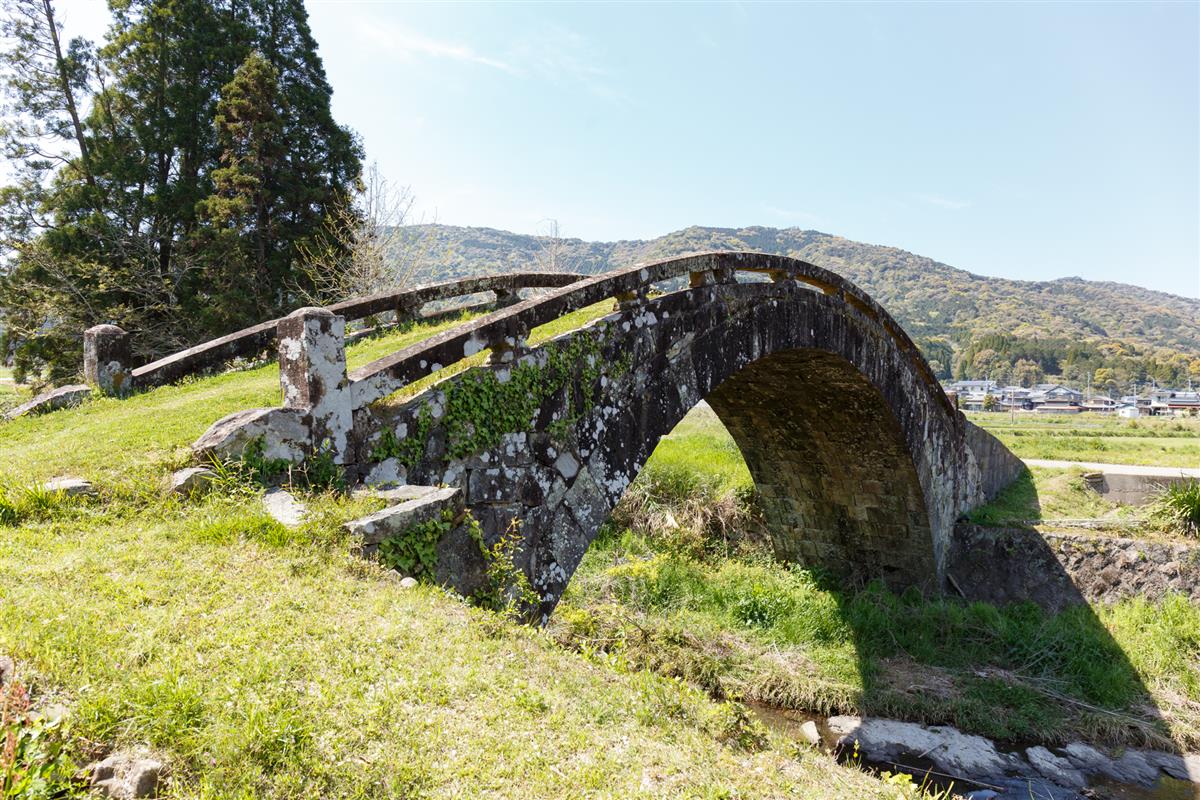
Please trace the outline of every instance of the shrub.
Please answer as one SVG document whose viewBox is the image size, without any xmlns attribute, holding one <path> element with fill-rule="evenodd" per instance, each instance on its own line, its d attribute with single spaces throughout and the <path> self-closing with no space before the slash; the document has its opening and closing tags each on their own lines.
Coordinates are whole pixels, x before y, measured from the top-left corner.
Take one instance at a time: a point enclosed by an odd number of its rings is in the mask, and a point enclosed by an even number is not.
<svg viewBox="0 0 1200 800">
<path fill-rule="evenodd" d="M 1188 481 L 1167 486 L 1156 497 L 1154 503 L 1154 516 L 1164 522 L 1170 527 L 1185 535 L 1192 536 L 1200 535 L 1200 481 Z"/>
<path fill-rule="evenodd" d="M 488 549 L 482 541 L 482 532 L 477 522 L 468 513 L 466 522 L 470 533 L 480 546 L 486 563 L 486 585 L 472 595 L 471 600 L 478 607 L 497 612 L 512 618 L 524 618 L 533 613 L 540 599 L 524 571 L 517 562 L 522 542 L 519 519 L 513 519 L 504 534 Z"/>
</svg>

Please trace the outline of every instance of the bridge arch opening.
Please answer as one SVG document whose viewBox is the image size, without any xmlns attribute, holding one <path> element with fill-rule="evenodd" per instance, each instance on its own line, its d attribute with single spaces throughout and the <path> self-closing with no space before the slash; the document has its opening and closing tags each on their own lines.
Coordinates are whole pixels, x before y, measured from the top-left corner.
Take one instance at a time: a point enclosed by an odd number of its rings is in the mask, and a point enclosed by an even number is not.
<svg viewBox="0 0 1200 800">
<path fill-rule="evenodd" d="M 660 407 L 661 416 L 647 408 L 647 426 L 667 428 L 657 437 L 649 434 L 643 467 L 666 438 L 668 448 L 679 447 L 672 433 L 682 426 L 700 447 L 718 447 L 725 436 L 744 463 L 754 490 L 755 504 L 775 554 L 781 560 L 819 568 L 855 586 L 877 578 L 894 590 L 909 587 L 936 588 L 934 540 L 921 482 L 902 429 L 879 389 L 844 358 L 817 349 L 790 349 L 764 355 L 725 378 L 700 402 L 709 409 L 674 406 L 672 393 L 664 388 L 650 393 L 667 399 Z M 729 454 L 715 451 L 714 458 L 728 460 Z"/>
</svg>

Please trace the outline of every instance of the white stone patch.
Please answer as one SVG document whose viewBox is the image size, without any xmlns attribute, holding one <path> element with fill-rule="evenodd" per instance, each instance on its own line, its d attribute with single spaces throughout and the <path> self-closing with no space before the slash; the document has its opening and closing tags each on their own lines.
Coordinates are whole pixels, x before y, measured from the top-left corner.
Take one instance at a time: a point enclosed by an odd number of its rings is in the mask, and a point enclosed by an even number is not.
<svg viewBox="0 0 1200 800">
<path fill-rule="evenodd" d="M 402 485 L 406 483 L 406 470 L 397 458 L 389 458 L 372 466 L 364 481 L 367 485 Z"/>
<path fill-rule="evenodd" d="M 561 476 L 567 480 L 571 480 L 578 473 L 579 467 L 578 461 L 569 453 L 562 453 L 555 461 L 555 467 Z"/>
<path fill-rule="evenodd" d="M 478 332 L 474 332 L 471 336 L 464 344 L 464 357 L 469 358 L 487 348 L 487 341 L 478 336 Z"/>
<path fill-rule="evenodd" d="M 91 482 L 80 478 L 65 477 L 47 481 L 42 488 L 50 492 L 60 493 L 69 497 L 94 496 L 96 492 Z"/>
<path fill-rule="evenodd" d="M 301 356 L 302 350 L 302 346 L 300 341 L 293 338 L 284 338 L 280 344 L 280 351 L 284 358 L 290 361 L 298 360 Z"/>
<path fill-rule="evenodd" d="M 307 509 L 289 493 L 282 489 L 270 489 L 262 498 L 264 510 L 275 520 L 288 527 L 295 527 L 303 523 L 307 513 Z"/>
</svg>

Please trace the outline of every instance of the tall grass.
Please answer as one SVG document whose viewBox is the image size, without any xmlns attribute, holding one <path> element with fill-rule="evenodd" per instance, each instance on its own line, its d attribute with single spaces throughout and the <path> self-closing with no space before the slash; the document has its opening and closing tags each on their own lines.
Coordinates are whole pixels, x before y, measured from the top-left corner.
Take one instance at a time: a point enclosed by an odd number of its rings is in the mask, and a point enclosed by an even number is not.
<svg viewBox="0 0 1200 800">
<path fill-rule="evenodd" d="M 1200 535 L 1200 481 L 1188 481 L 1169 485 L 1159 492 L 1153 501 L 1154 515 L 1179 533 L 1190 536 Z"/>
</svg>

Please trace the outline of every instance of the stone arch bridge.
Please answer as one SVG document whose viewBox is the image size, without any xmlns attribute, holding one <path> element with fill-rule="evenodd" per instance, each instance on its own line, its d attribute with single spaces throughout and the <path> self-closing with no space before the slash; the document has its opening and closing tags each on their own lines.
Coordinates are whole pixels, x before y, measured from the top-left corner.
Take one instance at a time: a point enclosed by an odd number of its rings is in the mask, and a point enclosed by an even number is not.
<svg viewBox="0 0 1200 800">
<path fill-rule="evenodd" d="M 1019 474 L 1021 465 L 998 441 L 966 420 L 943 391 L 916 347 L 887 312 L 853 284 L 820 267 L 789 258 L 753 253 L 713 253 L 680 257 L 582 279 L 462 324 L 347 374 L 343 318 L 325 309 L 301 309 L 277 324 L 284 407 L 240 412 L 217 422 L 194 446 L 199 455 L 232 456 L 261 436 L 268 456 L 297 461 L 323 452 L 358 482 L 441 488 L 359 522 L 365 550 L 445 501 L 463 504 L 474 513 L 490 543 L 518 518 L 523 543 L 517 560 L 541 598 L 540 613 L 552 611 L 590 542 L 657 445 L 695 404 L 706 399 L 733 436 L 747 461 L 777 555 L 854 580 L 880 578 L 892 587 L 941 591 L 953 525 L 958 517 L 986 501 Z M 466 592 L 482 583 L 483 558 L 464 530 L 453 530 L 438 545 L 438 578 Z M 613 302 L 612 311 L 581 328 L 531 346 L 529 332 L 568 313 L 601 302 Z M 453 366 L 485 351 L 487 360 L 456 371 Z"/>
</svg>

